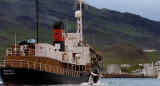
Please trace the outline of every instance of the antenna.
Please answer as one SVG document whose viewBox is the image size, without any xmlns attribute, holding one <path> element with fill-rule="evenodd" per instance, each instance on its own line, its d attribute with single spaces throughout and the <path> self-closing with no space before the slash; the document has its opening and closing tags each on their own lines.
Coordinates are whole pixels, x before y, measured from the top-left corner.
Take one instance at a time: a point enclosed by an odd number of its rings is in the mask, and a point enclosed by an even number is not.
<svg viewBox="0 0 160 86">
<path fill-rule="evenodd" d="M 37 43 L 39 43 L 39 13 L 38 15 L 39 11 L 39 0 L 36 0 L 36 23 L 37 35 Z"/>
<path fill-rule="evenodd" d="M 83 4 L 85 4 L 84 0 L 77 0 L 75 4 L 75 8 L 76 12 L 75 11 L 75 16 L 77 19 L 77 34 L 79 34 L 78 38 L 80 46 L 81 45 L 83 45 L 83 22 L 82 24 L 83 18 L 82 20 L 83 16 L 82 17 L 83 11 L 82 13 L 83 9 L 83 6 L 87 7 L 88 6 Z M 77 7 L 78 6 L 80 7 Z M 80 9 L 77 9 L 78 8 Z"/>
<path fill-rule="evenodd" d="M 79 2 L 83 2 L 83 3 L 85 7 L 85 12 L 88 8 L 88 5 L 86 0 L 76 0 L 74 3 L 73 9 L 76 10 L 77 10 L 77 6 L 79 5 Z"/>
</svg>

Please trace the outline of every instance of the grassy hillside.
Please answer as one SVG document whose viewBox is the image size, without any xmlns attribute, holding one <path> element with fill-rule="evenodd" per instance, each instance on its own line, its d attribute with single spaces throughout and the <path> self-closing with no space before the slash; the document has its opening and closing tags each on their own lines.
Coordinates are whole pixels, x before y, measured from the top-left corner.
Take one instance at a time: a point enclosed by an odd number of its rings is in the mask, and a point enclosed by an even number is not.
<svg viewBox="0 0 160 86">
<path fill-rule="evenodd" d="M 146 63 L 150 62 L 150 60 L 149 56 L 148 56 L 140 49 L 131 44 L 125 43 L 119 43 L 121 44 L 112 45 L 108 46 L 103 49 L 103 52 L 105 52 L 104 55 L 104 60 L 105 64 L 104 66 L 105 68 L 107 64 L 134 64 L 132 65 Z"/>
<path fill-rule="evenodd" d="M 106 62 L 109 63 L 113 62 L 114 63 L 124 63 L 128 62 L 132 63 L 131 60 L 133 61 L 135 56 L 131 54 L 133 54 L 137 53 L 137 48 L 136 50 L 133 46 L 123 47 L 117 47 L 113 45 L 116 44 L 123 42 L 129 43 L 141 49 L 146 48 L 160 49 L 160 39 L 157 37 L 160 37 L 160 23 L 158 22 L 149 20 L 138 15 L 136 15 L 128 13 L 122 13 L 115 11 L 114 11 L 107 9 L 98 9 L 94 7 L 90 6 L 89 7 L 88 11 L 84 11 L 84 28 L 85 40 L 86 40 L 91 44 L 101 49 L 105 46 L 111 50 L 105 49 L 103 50 L 105 56 Z M 9 45 L 14 43 L 14 33 L 18 34 L 17 35 L 17 41 L 23 40 L 31 38 L 36 38 L 35 19 L 35 1 L 33 0 L 0 0 L 0 52 L 0 56 L 4 55 L 5 50 Z M 40 10 L 39 14 L 40 22 L 40 42 L 43 42 L 52 44 L 52 27 L 53 23 L 57 21 L 61 21 L 65 22 L 65 19 L 68 19 L 68 26 L 67 24 L 68 31 L 74 31 L 76 27 L 74 22 L 77 20 L 74 18 L 74 14 L 75 10 L 73 10 L 73 8 L 74 0 L 40 0 L 40 6 L 39 10 Z M 138 49 L 138 53 L 140 51 L 141 53 L 137 55 L 139 56 L 137 57 L 143 56 L 144 56 L 144 53 L 143 53 Z M 111 59 L 114 58 L 118 58 L 114 60 Z M 136 59 L 140 59 L 138 58 L 135 59 L 135 61 L 137 61 Z M 126 56 L 126 51 L 128 52 Z M 131 57 L 131 59 L 127 59 Z M 144 58 L 141 59 L 145 59 L 145 56 Z M 112 45 L 114 46 L 109 46 Z"/>
<path fill-rule="evenodd" d="M 136 65 L 144 63 L 150 63 L 160 61 L 160 51 L 148 52 L 144 52 L 140 49 L 139 49 L 133 45 L 132 44 L 124 43 L 119 43 L 121 44 L 112 45 L 108 46 L 103 49 L 103 52 L 105 52 L 104 55 L 104 68 L 106 68 L 106 65 L 109 64 L 129 64 Z"/>
<path fill-rule="evenodd" d="M 150 64 L 152 62 L 156 63 L 154 62 L 160 61 L 160 51 L 155 51 L 153 52 L 145 52 L 145 53 L 149 58 L 150 56 Z"/>
</svg>

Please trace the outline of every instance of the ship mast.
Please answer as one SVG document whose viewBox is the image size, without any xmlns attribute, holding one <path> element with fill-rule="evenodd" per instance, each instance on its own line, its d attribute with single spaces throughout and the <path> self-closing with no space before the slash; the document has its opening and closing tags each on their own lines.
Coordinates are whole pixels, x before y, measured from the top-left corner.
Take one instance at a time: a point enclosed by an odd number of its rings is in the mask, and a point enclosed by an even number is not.
<svg viewBox="0 0 160 86">
<path fill-rule="evenodd" d="M 76 11 L 75 16 L 77 19 L 77 33 L 80 35 L 78 37 L 79 41 L 79 45 L 83 45 L 83 27 L 82 20 L 83 22 L 82 17 L 82 6 L 84 2 L 84 0 L 78 0 L 77 3 L 79 7 L 77 8 L 80 8 Z"/>
<path fill-rule="evenodd" d="M 39 0 L 36 0 L 36 24 L 37 34 L 37 38 L 36 36 L 37 40 L 37 43 L 39 43 L 39 13 L 38 15 L 39 11 Z"/>
</svg>

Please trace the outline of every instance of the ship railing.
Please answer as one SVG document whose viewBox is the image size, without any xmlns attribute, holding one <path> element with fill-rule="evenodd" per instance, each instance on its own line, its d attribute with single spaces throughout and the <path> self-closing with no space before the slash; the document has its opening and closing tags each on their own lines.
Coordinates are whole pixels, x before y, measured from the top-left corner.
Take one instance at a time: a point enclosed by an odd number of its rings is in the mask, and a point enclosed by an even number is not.
<svg viewBox="0 0 160 86">
<path fill-rule="evenodd" d="M 16 48 L 10 48 L 6 50 L 6 55 L 9 56 L 32 56 L 36 54 L 34 53 L 45 53 L 45 51 L 41 50 L 34 49 L 30 48 L 22 49 L 18 48 L 14 49 Z"/>
<path fill-rule="evenodd" d="M 0 60 L 0 67 L 9 68 L 22 68 L 31 69 L 43 71 L 48 72 L 56 73 L 57 74 L 70 76 L 75 77 L 80 77 L 82 73 L 87 73 L 84 71 L 79 71 L 68 69 L 67 69 L 60 67 L 50 65 L 46 64 L 39 63 L 30 61 L 20 60 Z"/>
<path fill-rule="evenodd" d="M 46 51 L 42 50 L 35 49 L 29 48 L 24 49 L 16 48 L 17 49 L 13 48 L 10 48 L 6 50 L 6 56 L 42 56 L 47 57 L 45 56 L 49 57 L 46 55 Z"/>
<path fill-rule="evenodd" d="M 36 52 L 39 52 L 37 50 L 29 48 L 24 49 L 18 48 L 10 48 L 6 50 L 6 56 L 34 56 Z"/>
</svg>

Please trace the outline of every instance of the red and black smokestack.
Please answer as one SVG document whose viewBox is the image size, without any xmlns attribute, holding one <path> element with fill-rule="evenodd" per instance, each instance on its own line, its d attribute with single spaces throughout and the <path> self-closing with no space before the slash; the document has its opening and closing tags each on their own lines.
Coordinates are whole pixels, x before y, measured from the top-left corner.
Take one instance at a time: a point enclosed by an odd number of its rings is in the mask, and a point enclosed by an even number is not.
<svg viewBox="0 0 160 86">
<path fill-rule="evenodd" d="M 58 44 L 60 44 L 60 51 L 65 51 L 65 47 L 64 36 L 64 26 L 63 22 L 56 22 L 53 26 L 53 45 Z"/>
</svg>

